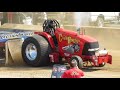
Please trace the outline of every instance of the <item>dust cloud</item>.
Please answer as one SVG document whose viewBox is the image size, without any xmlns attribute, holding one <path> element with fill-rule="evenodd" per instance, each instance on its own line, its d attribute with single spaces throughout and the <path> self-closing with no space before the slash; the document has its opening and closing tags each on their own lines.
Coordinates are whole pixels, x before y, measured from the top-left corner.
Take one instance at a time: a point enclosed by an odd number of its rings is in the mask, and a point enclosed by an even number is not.
<svg viewBox="0 0 120 90">
<path fill-rule="evenodd" d="M 90 12 L 74 12 L 74 23 L 76 27 L 76 29 L 81 28 L 79 27 L 83 26 L 89 25 L 90 16 Z"/>
</svg>

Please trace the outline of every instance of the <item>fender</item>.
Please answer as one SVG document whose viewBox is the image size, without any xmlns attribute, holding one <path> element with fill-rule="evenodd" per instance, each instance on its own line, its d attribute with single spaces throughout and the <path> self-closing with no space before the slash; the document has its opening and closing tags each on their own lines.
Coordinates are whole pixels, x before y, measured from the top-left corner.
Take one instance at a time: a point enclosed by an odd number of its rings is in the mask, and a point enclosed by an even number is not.
<svg viewBox="0 0 120 90">
<path fill-rule="evenodd" d="M 50 44 L 50 46 L 53 48 L 51 49 L 55 49 L 55 45 L 52 37 L 50 37 L 52 36 L 45 32 L 36 32 L 34 33 L 42 36 L 46 38 Z"/>
</svg>

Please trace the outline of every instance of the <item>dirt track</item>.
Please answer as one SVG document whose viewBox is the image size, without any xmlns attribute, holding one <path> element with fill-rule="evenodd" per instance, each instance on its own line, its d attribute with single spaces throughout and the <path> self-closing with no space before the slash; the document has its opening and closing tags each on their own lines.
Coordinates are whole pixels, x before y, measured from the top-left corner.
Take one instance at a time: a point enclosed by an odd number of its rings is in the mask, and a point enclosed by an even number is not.
<svg viewBox="0 0 120 90">
<path fill-rule="evenodd" d="M 119 56 L 120 52 L 120 40 L 119 42 L 120 38 L 120 30 L 106 29 L 94 29 L 88 28 L 90 29 L 86 29 L 86 34 L 91 36 L 95 38 L 99 41 L 101 49 L 105 47 L 113 57 L 113 64 L 111 65 L 107 64 L 105 67 L 97 69 L 96 68 L 88 69 L 83 69 L 84 73 L 85 71 L 85 77 L 83 78 L 120 78 L 120 54 Z M 25 66 L 19 67 L 7 67 L 1 66 L 0 69 L 0 78 L 50 78 L 52 70 L 52 67 L 44 67 L 34 68 Z"/>
<path fill-rule="evenodd" d="M 0 67 L 0 78 L 51 78 L 52 68 L 53 67 L 48 67 L 34 68 L 23 66 L 21 67 Z M 99 68 L 83 69 L 83 70 L 85 74 L 86 75 L 82 78 L 120 78 L 120 72 L 116 71 L 111 71 L 110 72 L 109 67 L 104 67 L 106 68 L 97 69 Z"/>
</svg>

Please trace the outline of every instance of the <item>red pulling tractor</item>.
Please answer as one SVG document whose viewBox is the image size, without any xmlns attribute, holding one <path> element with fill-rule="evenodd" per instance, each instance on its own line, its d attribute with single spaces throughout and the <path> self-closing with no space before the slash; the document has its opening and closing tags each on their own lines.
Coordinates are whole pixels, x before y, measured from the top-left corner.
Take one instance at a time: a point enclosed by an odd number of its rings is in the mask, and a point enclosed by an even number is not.
<svg viewBox="0 0 120 90">
<path fill-rule="evenodd" d="M 33 66 L 39 66 L 50 65 L 50 63 L 55 63 L 68 62 L 68 63 L 72 61 L 73 59 L 77 61 L 78 63 L 79 68 L 81 68 L 87 66 L 88 62 L 92 63 L 89 65 L 101 67 L 105 65 L 107 63 L 112 64 L 112 56 L 108 54 L 108 53 L 105 49 L 103 50 L 99 50 L 99 44 L 97 40 L 89 36 L 83 34 L 79 34 L 76 32 L 68 30 L 61 28 L 60 27 L 59 22 L 58 24 L 57 20 L 53 20 L 47 19 L 43 24 L 43 32 L 35 32 L 35 35 L 31 37 L 26 38 L 23 43 L 22 48 L 22 55 L 23 59 L 28 65 Z"/>
</svg>

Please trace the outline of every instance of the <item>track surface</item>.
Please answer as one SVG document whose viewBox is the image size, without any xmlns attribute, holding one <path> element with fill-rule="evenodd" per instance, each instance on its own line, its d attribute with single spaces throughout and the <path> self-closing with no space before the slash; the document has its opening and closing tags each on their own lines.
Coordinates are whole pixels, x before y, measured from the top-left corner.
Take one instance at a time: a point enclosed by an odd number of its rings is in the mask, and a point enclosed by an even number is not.
<svg viewBox="0 0 120 90">
<path fill-rule="evenodd" d="M 1 67 L 0 65 L 0 78 L 50 78 L 51 76 L 52 70 L 52 66 L 46 67 L 30 67 L 23 65 L 25 66 L 10 66 L 6 67 L 2 65 Z M 83 78 L 120 78 L 120 54 L 119 56 L 120 51 L 117 50 L 115 51 L 116 50 L 112 50 L 110 51 L 113 56 L 113 64 L 111 65 L 108 64 L 104 67 L 99 68 L 97 67 L 98 68 L 93 67 L 95 68 L 91 68 L 83 69 L 83 70 L 85 74 L 85 77 Z"/>
<path fill-rule="evenodd" d="M 0 78 L 51 78 L 52 68 L 53 67 L 44 67 L 34 68 L 23 66 L 21 67 L 0 67 Z M 97 69 L 99 68 L 96 69 L 96 68 L 83 69 L 83 70 L 85 74 L 86 75 L 82 78 L 120 78 L 120 72 L 118 71 L 110 71 L 108 67 L 104 67 L 106 68 Z"/>
</svg>

